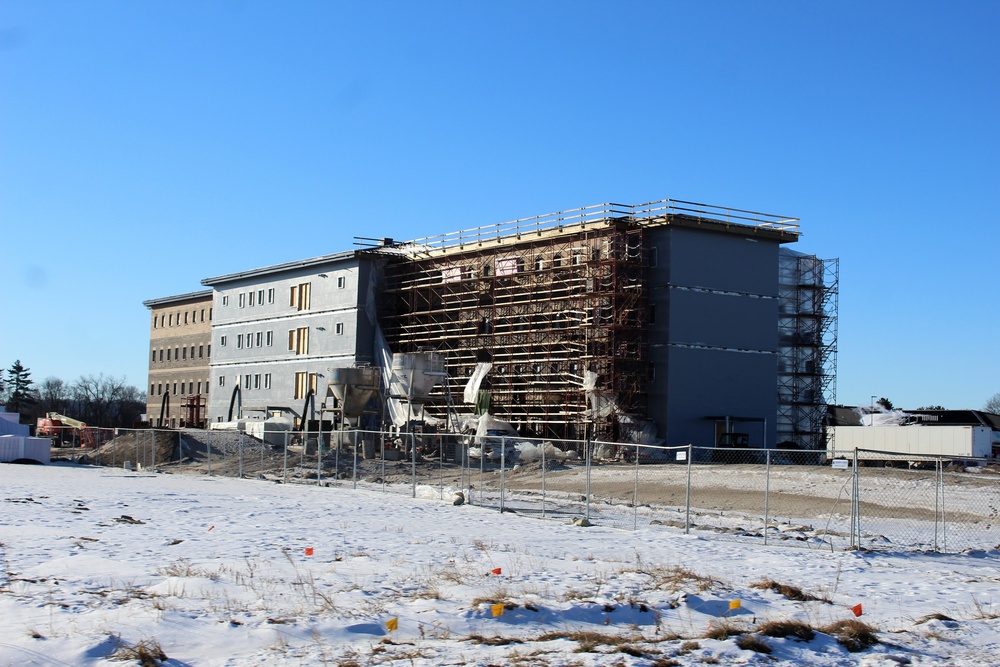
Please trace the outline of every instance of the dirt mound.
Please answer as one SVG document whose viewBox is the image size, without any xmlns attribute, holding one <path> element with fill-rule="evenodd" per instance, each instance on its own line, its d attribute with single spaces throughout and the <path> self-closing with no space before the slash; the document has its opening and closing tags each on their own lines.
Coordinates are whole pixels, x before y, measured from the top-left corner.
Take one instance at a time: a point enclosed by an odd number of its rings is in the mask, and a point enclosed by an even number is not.
<svg viewBox="0 0 1000 667">
<path fill-rule="evenodd" d="M 144 431 L 130 431 L 113 439 L 89 455 L 96 464 L 121 467 L 125 461 L 140 465 L 145 468 L 154 467 L 177 459 L 178 432 L 161 430 L 146 430 Z"/>
</svg>

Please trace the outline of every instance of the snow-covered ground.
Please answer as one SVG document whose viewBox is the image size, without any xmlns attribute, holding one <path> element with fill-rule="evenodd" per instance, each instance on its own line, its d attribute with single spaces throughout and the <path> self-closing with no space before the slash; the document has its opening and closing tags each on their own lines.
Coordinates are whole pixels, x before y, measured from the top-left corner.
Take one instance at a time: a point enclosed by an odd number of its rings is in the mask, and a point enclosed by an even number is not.
<svg viewBox="0 0 1000 667">
<path fill-rule="evenodd" d="M 1000 551 L 977 551 L 961 555 L 877 554 L 827 549 L 793 549 L 707 539 L 653 526 L 632 531 L 535 518 L 453 503 L 436 489 L 415 499 L 395 494 L 216 477 L 172 475 L 69 465 L 0 465 L 0 665 L 110 665 L 129 652 L 164 653 L 164 666 L 274 665 L 467 665 L 635 666 L 702 665 L 1000 665 Z M 878 644 L 853 653 L 835 638 L 832 625 L 853 619 L 877 629 Z M 770 636 L 787 620 L 800 622 L 788 628 L 812 639 Z"/>
</svg>

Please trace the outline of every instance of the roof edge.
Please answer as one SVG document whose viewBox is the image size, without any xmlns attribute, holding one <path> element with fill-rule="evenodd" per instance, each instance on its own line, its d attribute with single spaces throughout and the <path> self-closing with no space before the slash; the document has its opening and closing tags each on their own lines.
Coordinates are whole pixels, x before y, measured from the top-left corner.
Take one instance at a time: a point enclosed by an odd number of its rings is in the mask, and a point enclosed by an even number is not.
<svg viewBox="0 0 1000 667">
<path fill-rule="evenodd" d="M 190 300 L 203 299 L 212 296 L 212 290 L 201 290 L 203 291 L 193 292 L 177 295 L 146 300 L 142 302 L 147 308 Z"/>
<path fill-rule="evenodd" d="M 297 269 L 321 265 L 353 258 L 359 255 L 359 251 L 351 250 L 302 260 L 298 260 L 281 264 L 269 266 L 208 278 L 201 280 L 202 285 L 212 286 L 260 276 L 281 273 Z"/>
</svg>

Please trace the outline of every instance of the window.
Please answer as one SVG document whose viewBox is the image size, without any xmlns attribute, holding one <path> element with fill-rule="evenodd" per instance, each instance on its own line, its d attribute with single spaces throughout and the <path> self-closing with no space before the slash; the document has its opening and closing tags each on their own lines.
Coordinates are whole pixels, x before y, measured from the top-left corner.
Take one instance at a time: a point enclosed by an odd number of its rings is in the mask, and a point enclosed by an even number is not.
<svg viewBox="0 0 1000 667">
<path fill-rule="evenodd" d="M 341 289 L 345 288 L 346 284 L 346 278 L 343 276 L 339 276 L 337 279 L 337 287 Z"/>
<path fill-rule="evenodd" d="M 185 361 L 187 358 L 187 348 L 185 347 L 186 348 L 182 348 L 182 357 Z"/>
<path fill-rule="evenodd" d="M 199 381 L 197 383 L 197 393 L 200 394 L 201 394 L 202 388 L 202 383 L 203 382 Z"/>
<path fill-rule="evenodd" d="M 271 375 L 270 373 L 266 373 L 265 375 L 264 373 L 264 388 L 266 389 L 270 389 L 271 385 Z"/>
<path fill-rule="evenodd" d="M 168 324 L 169 326 L 173 326 L 173 314 L 170 314 L 168 320 Z"/>
<path fill-rule="evenodd" d="M 251 376 L 248 374 L 244 376 L 244 389 L 250 390 L 251 386 Z"/>
<path fill-rule="evenodd" d="M 164 316 L 162 313 L 160 316 L 160 321 L 159 325 L 161 329 L 164 325 Z"/>
<path fill-rule="evenodd" d="M 169 349 L 167 349 L 167 361 L 169 362 L 171 359 L 171 352 L 173 352 Z"/>
<path fill-rule="evenodd" d="M 341 336 L 344 332 L 344 324 L 342 323 L 337 323 L 335 327 L 336 334 Z"/>
<path fill-rule="evenodd" d="M 200 312 L 200 321 L 203 322 L 205 321 L 205 310 L 203 307 Z"/>
<path fill-rule="evenodd" d="M 310 309 L 311 283 L 304 283 L 290 287 L 290 305 L 300 311 Z"/>
<path fill-rule="evenodd" d="M 153 384 L 151 384 L 149 394 L 151 395 L 155 395 L 154 388 L 155 390 L 155 385 Z"/>
<path fill-rule="evenodd" d="M 188 323 L 188 315 L 186 311 L 184 314 L 184 324 L 187 325 Z"/>
<path fill-rule="evenodd" d="M 154 349 L 151 353 L 151 363 L 156 361 L 156 352 Z"/>
<path fill-rule="evenodd" d="M 260 389 L 261 381 L 261 375 L 259 374 L 255 374 L 253 378 L 253 388 L 256 390 Z"/>
<path fill-rule="evenodd" d="M 253 347 L 253 333 L 249 331 L 246 335 L 246 342 L 247 348 L 249 348 Z"/>
<path fill-rule="evenodd" d="M 161 362 L 163 362 L 164 358 L 164 350 L 162 349 L 160 349 L 158 355 L 160 363 Z"/>
<path fill-rule="evenodd" d="M 296 372 L 294 376 L 294 399 L 302 399 L 306 396 L 307 377 L 307 373 L 303 372 Z"/>
<path fill-rule="evenodd" d="M 228 295 L 223 295 L 222 298 L 222 305 L 224 306 L 228 306 L 228 303 L 229 299 Z"/>
<path fill-rule="evenodd" d="M 157 316 L 154 314 L 152 317 L 152 326 L 155 330 L 157 327 Z"/>
<path fill-rule="evenodd" d="M 259 305 L 263 305 L 264 303 L 264 290 L 262 289 L 257 291 L 257 301 Z"/>
<path fill-rule="evenodd" d="M 176 361 L 180 359 L 180 348 L 175 347 L 174 352 L 174 360 Z"/>
<path fill-rule="evenodd" d="M 266 346 L 272 346 L 273 342 L 273 332 L 269 330 L 269 331 L 266 332 L 265 341 L 266 339 Z"/>
<path fill-rule="evenodd" d="M 289 330 L 288 335 L 288 350 L 295 352 L 295 354 L 308 354 L 308 327 L 302 327 L 294 330 Z"/>
<path fill-rule="evenodd" d="M 211 344 L 207 345 L 206 354 L 206 356 L 210 358 L 211 354 Z"/>
<path fill-rule="evenodd" d="M 252 308 L 255 304 L 255 292 L 251 291 L 250 291 L 248 297 L 249 295 L 249 301 L 248 305 Z"/>
<path fill-rule="evenodd" d="M 220 345 L 222 346 L 226 346 L 227 342 L 227 338 L 224 334 L 220 338 Z"/>
<path fill-rule="evenodd" d="M 158 395 L 162 395 L 163 391 L 162 383 L 158 383 L 157 388 L 157 393 Z"/>
<path fill-rule="evenodd" d="M 192 345 L 190 349 L 190 358 L 193 359 L 195 358 L 195 347 Z"/>
<path fill-rule="evenodd" d="M 173 394 L 176 395 L 177 395 L 177 384 L 175 381 L 173 384 Z"/>
<path fill-rule="evenodd" d="M 209 308 L 209 319 L 211 322 L 212 316 L 212 308 Z"/>
<path fill-rule="evenodd" d="M 238 333 L 236 341 L 237 340 L 236 346 L 239 350 L 243 348 L 243 334 L 239 334 Z"/>
<path fill-rule="evenodd" d="M 263 336 L 262 332 L 256 332 L 255 337 L 255 344 L 258 348 L 262 346 L 262 340 Z"/>
<path fill-rule="evenodd" d="M 220 387 L 225 386 L 225 377 L 221 375 L 220 375 L 218 379 L 218 383 Z"/>
<path fill-rule="evenodd" d="M 269 288 L 267 291 L 267 303 L 269 304 L 273 304 L 274 302 L 274 288 Z"/>
<path fill-rule="evenodd" d="M 246 299 L 246 294 L 241 292 L 238 296 L 238 306 L 241 308 L 245 307 Z"/>
<path fill-rule="evenodd" d="M 198 348 L 198 358 L 203 358 L 204 356 L 204 345 L 199 345 Z"/>
</svg>

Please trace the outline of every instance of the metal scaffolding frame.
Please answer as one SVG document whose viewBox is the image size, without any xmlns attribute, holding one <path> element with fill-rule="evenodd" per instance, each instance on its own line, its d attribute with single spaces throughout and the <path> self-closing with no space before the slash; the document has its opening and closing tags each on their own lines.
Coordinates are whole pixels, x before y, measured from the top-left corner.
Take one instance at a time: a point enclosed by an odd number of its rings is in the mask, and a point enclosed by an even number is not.
<svg viewBox="0 0 1000 667">
<path fill-rule="evenodd" d="M 483 387 L 490 393 L 490 412 L 514 424 L 525 433 L 550 438 L 585 438 L 587 423 L 594 424 L 594 436 L 619 437 L 621 414 L 643 415 L 645 410 L 647 295 L 645 274 L 648 252 L 643 242 L 643 227 L 623 219 L 605 225 L 528 239 L 501 248 L 479 245 L 429 257 L 391 259 L 386 266 L 382 319 L 386 338 L 395 353 L 430 349 L 447 355 L 451 393 L 460 395 L 477 362 L 491 362 L 494 366 Z M 589 400 L 584 385 L 586 371 L 597 373 L 597 388 L 609 401 Z"/>
<path fill-rule="evenodd" d="M 777 442 L 791 442 L 802 449 L 819 450 L 827 447 L 824 425 L 828 405 L 836 404 L 836 388 L 839 282 L 839 259 L 823 260 L 811 255 L 792 253 L 779 257 L 781 308 L 779 315 L 778 407 Z"/>
<path fill-rule="evenodd" d="M 378 318 L 389 347 L 395 354 L 431 350 L 447 355 L 450 393 L 460 395 L 479 361 L 494 364 L 482 388 L 489 392 L 490 412 L 512 423 L 525 436 L 576 439 L 591 437 L 623 442 L 646 414 L 650 366 L 648 354 L 650 250 L 648 228 L 676 224 L 712 231 L 732 232 L 787 241 L 798 238 L 798 219 L 749 211 L 669 199 L 638 205 L 603 204 L 403 242 L 358 237 L 358 246 L 385 259 Z M 444 416 L 447 392 L 442 388 L 439 405 L 426 404 L 429 415 Z"/>
</svg>

